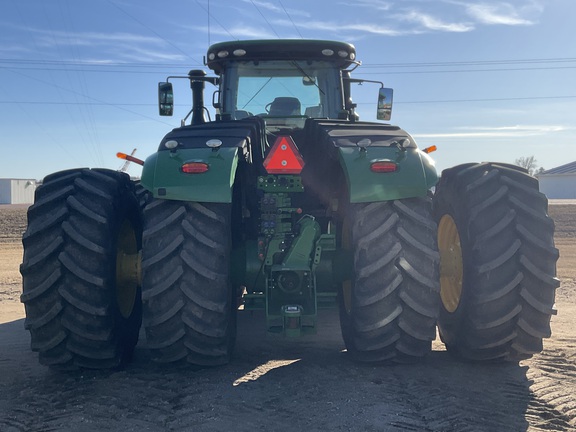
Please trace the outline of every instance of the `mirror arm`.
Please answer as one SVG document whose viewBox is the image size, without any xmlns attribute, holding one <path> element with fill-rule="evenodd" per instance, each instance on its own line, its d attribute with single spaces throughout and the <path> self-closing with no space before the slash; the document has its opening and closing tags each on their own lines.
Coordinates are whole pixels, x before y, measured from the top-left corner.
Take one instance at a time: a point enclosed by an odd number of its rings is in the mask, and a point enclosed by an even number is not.
<svg viewBox="0 0 576 432">
<path fill-rule="evenodd" d="M 371 80 L 352 78 L 343 78 L 343 79 L 348 81 L 351 83 L 356 83 L 361 84 L 366 82 L 369 83 L 373 83 L 380 84 L 382 89 L 384 87 L 384 83 L 380 81 Z"/>
<path fill-rule="evenodd" d="M 182 119 L 181 120 L 181 127 L 184 127 L 186 123 L 186 120 L 189 118 L 193 111 L 193 109 L 191 109 L 186 116 Z"/>
<path fill-rule="evenodd" d="M 215 86 L 219 86 L 219 77 L 211 77 L 207 76 L 201 77 L 195 76 L 192 78 L 189 76 L 169 76 L 166 78 L 166 82 L 170 82 L 170 79 L 188 79 L 192 81 L 201 81 L 210 83 Z"/>
</svg>

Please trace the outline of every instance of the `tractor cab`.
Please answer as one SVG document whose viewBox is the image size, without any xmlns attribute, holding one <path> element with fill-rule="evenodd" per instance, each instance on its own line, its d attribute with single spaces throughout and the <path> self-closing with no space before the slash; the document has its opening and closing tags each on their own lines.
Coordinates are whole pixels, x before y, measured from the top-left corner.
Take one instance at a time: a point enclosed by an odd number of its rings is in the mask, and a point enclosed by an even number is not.
<svg viewBox="0 0 576 432">
<path fill-rule="evenodd" d="M 240 120 L 250 117 L 262 118 L 268 131 L 303 129 L 307 118 L 324 119 L 356 120 L 355 107 L 351 100 L 350 84 L 372 81 L 351 79 L 349 67 L 358 65 L 354 46 L 344 42 L 308 40 L 251 40 L 217 43 L 209 48 L 205 63 L 218 76 L 209 78 L 203 71 L 191 71 L 188 77 L 180 77 L 190 79 L 193 93 L 201 93 L 204 89 L 204 83 L 210 83 L 218 87 L 212 98 L 217 120 Z M 173 99 L 172 86 L 168 79 L 177 77 L 168 77 L 167 81 L 159 84 L 159 99 L 160 115 L 173 115 Z M 378 101 L 378 119 L 390 119 L 391 99 L 391 89 L 385 89 L 381 87 Z M 194 96 L 191 125 L 205 123 L 202 94 Z"/>
<path fill-rule="evenodd" d="M 255 115 L 264 119 L 268 129 L 291 128 L 303 128 L 306 118 L 338 118 L 344 109 L 344 90 L 342 86 L 342 70 L 353 64 L 356 56 L 354 47 L 348 43 L 325 41 L 293 40 L 244 41 L 228 42 L 213 45 L 208 49 L 207 64 L 220 78 L 219 100 L 216 107 L 222 114 L 237 119 Z"/>
<path fill-rule="evenodd" d="M 274 60 L 257 63 L 250 61 L 239 61 L 231 62 L 222 75 L 220 111 L 225 115 L 229 115 L 234 119 L 256 116 L 263 118 L 268 129 L 290 128 L 288 129 L 303 128 L 306 118 L 338 118 L 339 112 L 343 110 L 340 71 L 329 62 L 319 61 Z"/>
</svg>

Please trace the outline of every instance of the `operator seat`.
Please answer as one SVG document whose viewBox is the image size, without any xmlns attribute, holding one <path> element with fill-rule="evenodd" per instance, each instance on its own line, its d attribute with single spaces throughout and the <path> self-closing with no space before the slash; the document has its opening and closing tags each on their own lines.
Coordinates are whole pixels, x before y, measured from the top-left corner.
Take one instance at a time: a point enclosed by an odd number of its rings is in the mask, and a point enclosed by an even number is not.
<svg viewBox="0 0 576 432">
<path fill-rule="evenodd" d="M 270 105 L 268 114 L 271 116 L 277 116 L 281 117 L 286 116 L 301 116 L 301 103 L 297 98 L 293 97 L 276 97 Z"/>
</svg>

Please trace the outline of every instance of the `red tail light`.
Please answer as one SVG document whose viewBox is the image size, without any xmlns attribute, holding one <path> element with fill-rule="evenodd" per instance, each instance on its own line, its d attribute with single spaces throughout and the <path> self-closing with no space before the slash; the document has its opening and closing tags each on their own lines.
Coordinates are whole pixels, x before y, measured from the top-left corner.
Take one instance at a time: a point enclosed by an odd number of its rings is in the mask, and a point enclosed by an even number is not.
<svg viewBox="0 0 576 432">
<path fill-rule="evenodd" d="M 189 162 L 187 163 L 186 163 L 181 166 L 181 170 L 183 173 L 190 174 L 198 174 L 208 172 L 209 168 L 208 164 L 201 162 Z"/>
<path fill-rule="evenodd" d="M 387 161 L 376 161 L 371 164 L 370 168 L 372 172 L 379 173 L 387 173 L 396 172 L 398 168 L 397 164 L 395 162 Z"/>
<path fill-rule="evenodd" d="M 272 148 L 263 163 L 264 167 L 269 174 L 300 174 L 304 166 L 304 162 L 291 136 L 279 136 L 276 140 Z"/>
</svg>

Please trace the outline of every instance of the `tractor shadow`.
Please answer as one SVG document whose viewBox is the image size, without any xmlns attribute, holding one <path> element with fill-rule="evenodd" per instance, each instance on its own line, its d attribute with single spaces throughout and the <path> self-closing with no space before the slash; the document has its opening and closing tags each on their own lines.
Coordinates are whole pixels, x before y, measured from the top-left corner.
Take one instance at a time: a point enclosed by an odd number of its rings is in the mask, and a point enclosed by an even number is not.
<svg viewBox="0 0 576 432">
<path fill-rule="evenodd" d="M 132 425 L 152 430 L 186 430 L 194 424 L 196 430 L 300 430 L 469 431 L 528 430 L 527 412 L 529 405 L 534 403 L 526 367 L 510 364 L 480 365 L 456 361 L 444 351 L 435 351 L 423 362 L 413 365 L 371 366 L 354 363 L 345 351 L 340 332 L 337 310 L 320 311 L 318 334 L 292 339 L 266 335 L 263 313 L 239 313 L 237 348 L 233 362 L 223 367 L 195 370 L 187 365 L 157 365 L 151 362 L 143 335 L 131 364 L 123 370 L 99 371 L 56 372 L 39 365 L 36 354 L 29 350 L 29 336 L 20 320 L 0 325 L 1 354 L 0 365 L 3 375 L 12 374 L 9 381 L 0 381 L 6 391 L 0 399 L 0 413 L 31 430 L 36 427 L 57 430 L 71 430 L 87 419 L 112 430 Z M 34 407 L 34 412 L 22 411 L 22 406 Z"/>
<path fill-rule="evenodd" d="M 239 317 L 239 333 L 236 358 L 231 367 L 237 369 L 242 366 L 246 372 L 233 383 L 238 387 L 261 386 L 284 389 L 291 399 L 301 400 L 294 407 L 292 415 L 299 409 L 302 416 L 319 420 L 327 409 L 338 407 L 334 412 L 343 410 L 367 429 L 390 430 L 494 431 L 499 430 L 525 431 L 529 426 L 526 416 L 529 405 L 534 402 L 527 373 L 528 368 L 515 364 L 489 364 L 467 363 L 455 359 L 444 350 L 440 343 L 435 343 L 435 350 L 420 364 L 377 366 L 354 363 L 346 351 L 341 337 L 337 311 L 325 310 L 319 314 L 318 334 L 295 339 L 266 336 L 264 329 L 264 317 L 257 314 Z M 330 416 L 326 416 L 322 427 L 334 427 L 343 423 L 333 423 Z M 353 421 L 341 418 L 344 423 L 354 429 L 359 426 Z M 293 404 L 281 403 L 285 410 Z"/>
</svg>

